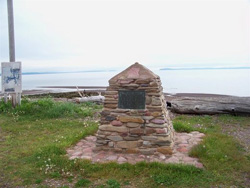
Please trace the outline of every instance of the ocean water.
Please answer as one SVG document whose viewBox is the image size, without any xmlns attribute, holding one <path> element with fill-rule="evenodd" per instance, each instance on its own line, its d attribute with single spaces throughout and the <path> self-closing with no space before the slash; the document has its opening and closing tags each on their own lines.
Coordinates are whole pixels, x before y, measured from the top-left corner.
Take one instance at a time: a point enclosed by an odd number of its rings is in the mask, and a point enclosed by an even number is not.
<svg viewBox="0 0 250 188">
<path fill-rule="evenodd" d="M 159 75 L 161 79 L 164 92 L 171 93 L 198 93 L 221 94 L 239 96 L 250 96 L 250 69 L 220 69 L 216 70 L 152 70 L 155 74 Z M 108 86 L 108 80 L 120 72 L 121 71 L 112 71 L 108 72 L 92 72 L 70 73 L 44 74 L 39 74 L 23 75 L 23 90 L 39 89 L 39 87 L 48 86 Z"/>
</svg>

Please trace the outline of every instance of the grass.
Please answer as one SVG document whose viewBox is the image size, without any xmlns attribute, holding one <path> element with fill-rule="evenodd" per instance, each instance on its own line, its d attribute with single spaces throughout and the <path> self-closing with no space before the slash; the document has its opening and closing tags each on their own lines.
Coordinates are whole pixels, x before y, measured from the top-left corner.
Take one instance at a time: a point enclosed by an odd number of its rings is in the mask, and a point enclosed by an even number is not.
<svg viewBox="0 0 250 188">
<path fill-rule="evenodd" d="M 77 105 L 72 103 L 58 103 L 54 102 L 51 98 L 42 98 L 44 99 L 30 101 L 30 100 L 26 99 L 22 100 L 22 105 L 14 109 L 12 108 L 10 103 L 4 104 L 6 103 L 1 102 L 0 105 L 0 112 L 7 114 L 5 113 L 12 115 L 14 119 L 16 119 L 24 117 L 25 119 L 36 118 L 50 118 L 71 117 L 77 117 L 81 116 L 82 117 L 93 116 L 93 110 L 100 108 L 99 106 L 95 105 L 92 103 L 85 103 L 81 105 Z"/>
<path fill-rule="evenodd" d="M 80 181 L 79 179 L 75 185 L 75 187 L 88 187 L 90 184 L 91 183 L 90 180 L 86 179 L 80 179 Z"/>
<path fill-rule="evenodd" d="M 242 182 L 244 181 L 242 177 L 246 174 L 250 173 L 250 159 L 248 155 L 245 151 L 243 147 L 233 137 L 223 134 L 222 131 L 223 126 L 226 126 L 230 124 L 236 125 L 240 127 L 249 127 L 250 117 L 243 117 L 226 115 L 214 116 L 191 116 L 183 115 L 177 117 L 174 122 L 175 127 L 177 130 L 198 131 L 203 132 L 207 135 L 200 144 L 192 148 L 189 154 L 191 156 L 199 158 L 207 170 L 213 173 L 220 181 L 228 181 L 229 185 L 236 185 L 240 187 Z"/>
<path fill-rule="evenodd" d="M 25 187 L 46 187 L 46 180 L 55 180 L 63 182 L 61 187 L 97 187 L 108 188 L 131 187 L 203 187 L 227 186 L 234 185 L 244 188 L 243 175 L 249 173 L 250 158 L 245 155 L 243 150 L 236 140 L 229 136 L 222 134 L 221 127 L 226 124 L 239 124 L 239 126 L 249 126 L 250 117 L 216 116 L 177 116 L 173 122 L 176 130 L 188 132 L 198 130 L 207 134 L 202 143 L 193 148 L 189 155 L 198 157 L 205 166 L 204 170 L 189 165 L 173 164 L 148 163 L 142 162 L 133 165 L 126 163 L 121 165 L 114 163 L 100 164 L 78 159 L 74 160 L 70 160 L 65 156 L 67 148 L 86 136 L 95 133 L 98 127 L 98 123 L 96 120 L 96 114 L 102 107 L 92 103 L 88 103 L 79 105 L 67 103 L 54 102 L 52 99 L 47 98 L 34 101 L 26 100 L 22 101 L 22 106 L 12 109 L 10 104 L 0 103 L 0 174 L 4 174 L 0 179 L 0 188 L 7 184 L 10 187 L 27 186 Z"/>
</svg>

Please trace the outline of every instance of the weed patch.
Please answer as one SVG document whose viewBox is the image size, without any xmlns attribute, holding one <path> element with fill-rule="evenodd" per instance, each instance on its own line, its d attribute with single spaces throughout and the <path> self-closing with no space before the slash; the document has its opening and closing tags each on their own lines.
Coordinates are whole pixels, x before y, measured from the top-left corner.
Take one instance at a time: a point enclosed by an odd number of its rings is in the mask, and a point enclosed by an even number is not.
<svg viewBox="0 0 250 188">
<path fill-rule="evenodd" d="M 187 123 L 178 121 L 174 121 L 173 124 L 173 128 L 174 126 L 175 131 L 180 132 L 186 132 L 188 133 L 192 131 L 197 130 L 191 126 Z"/>
<path fill-rule="evenodd" d="M 78 180 L 78 181 L 75 185 L 76 188 L 81 187 L 88 187 L 91 183 L 91 181 L 87 179 L 82 179 Z"/>
<path fill-rule="evenodd" d="M 117 180 L 113 179 L 109 179 L 106 183 L 108 188 L 120 188 L 120 184 Z"/>
<path fill-rule="evenodd" d="M 52 100 L 54 99 L 48 98 L 45 98 L 37 100 L 31 101 L 27 99 L 23 99 L 22 101 L 22 105 L 15 108 L 12 108 L 11 104 L 9 101 L 6 105 L 2 100 L 0 103 L 0 113 L 6 113 L 12 116 L 16 119 L 18 120 L 18 118 L 23 117 L 26 119 L 29 117 L 32 118 L 51 118 L 72 117 L 80 117 L 78 116 L 85 117 L 92 117 L 95 112 L 101 108 L 101 106 L 93 103 L 73 104 L 75 103 L 65 102 L 56 102 Z"/>
</svg>

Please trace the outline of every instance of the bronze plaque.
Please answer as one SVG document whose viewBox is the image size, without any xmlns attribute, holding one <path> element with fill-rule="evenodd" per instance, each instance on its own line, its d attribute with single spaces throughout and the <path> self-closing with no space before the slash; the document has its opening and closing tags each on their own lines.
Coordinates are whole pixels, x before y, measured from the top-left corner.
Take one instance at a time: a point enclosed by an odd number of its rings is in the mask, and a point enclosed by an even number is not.
<svg viewBox="0 0 250 188">
<path fill-rule="evenodd" d="M 145 109 L 145 91 L 143 90 L 136 90 L 138 91 L 130 90 L 121 90 L 117 93 L 119 93 L 118 108 L 125 109 Z"/>
</svg>

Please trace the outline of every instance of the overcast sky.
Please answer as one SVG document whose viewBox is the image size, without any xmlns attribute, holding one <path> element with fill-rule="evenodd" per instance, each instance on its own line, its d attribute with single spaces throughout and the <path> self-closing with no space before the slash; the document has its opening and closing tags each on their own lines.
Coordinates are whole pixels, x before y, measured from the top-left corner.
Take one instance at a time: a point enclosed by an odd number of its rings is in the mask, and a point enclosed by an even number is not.
<svg viewBox="0 0 250 188">
<path fill-rule="evenodd" d="M 13 0 L 14 6 L 15 35 L 16 45 L 16 61 L 22 61 L 24 71 L 51 71 L 107 69 L 125 68 L 136 61 L 152 68 L 161 67 L 181 67 L 186 66 L 190 67 L 215 66 L 250 66 L 250 0 L 190 0 L 180 1 L 176 0 L 158 1 L 122 1 L 118 0 L 114 1 L 56 0 Z M 7 13 L 7 0 L 0 0 L 0 62 L 8 62 L 8 36 Z"/>
</svg>

